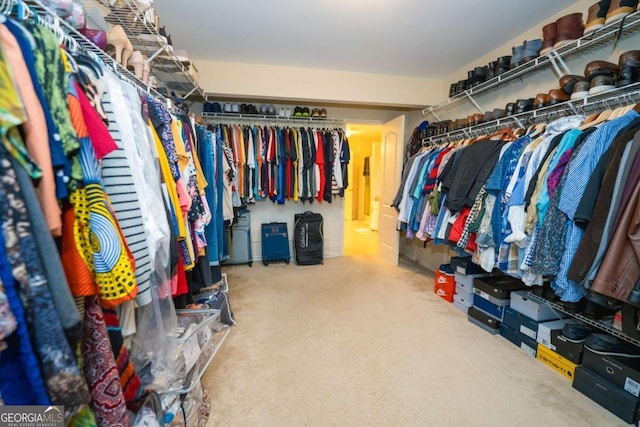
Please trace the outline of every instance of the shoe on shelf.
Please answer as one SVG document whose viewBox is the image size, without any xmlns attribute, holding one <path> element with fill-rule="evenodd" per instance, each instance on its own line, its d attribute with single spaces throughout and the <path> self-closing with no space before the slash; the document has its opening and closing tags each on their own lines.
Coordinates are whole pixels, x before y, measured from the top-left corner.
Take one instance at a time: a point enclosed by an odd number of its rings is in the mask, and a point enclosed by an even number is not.
<svg viewBox="0 0 640 427">
<path fill-rule="evenodd" d="M 278 116 L 281 117 L 285 117 L 285 110 L 282 106 L 281 108 L 279 108 L 278 112 Z"/>
<path fill-rule="evenodd" d="M 584 346 L 593 352 L 602 355 L 612 356 L 633 359 L 640 358 L 640 347 L 634 346 L 611 335 L 600 333 L 592 333 L 585 340 Z"/>
<path fill-rule="evenodd" d="M 585 77 L 578 75 L 564 75 L 559 79 L 560 88 L 564 90 L 565 92 L 570 94 L 573 93 L 573 89 L 575 84 L 580 81 L 586 81 Z"/>
<path fill-rule="evenodd" d="M 497 58 L 497 62 L 495 70 L 495 76 L 498 76 L 510 70 L 511 66 L 512 58 L 512 56 L 508 55 L 509 56 L 504 56 Z"/>
<path fill-rule="evenodd" d="M 548 53 L 553 50 L 556 42 L 557 36 L 557 22 L 553 22 L 546 25 L 542 27 L 543 39 L 541 49 L 539 53 L 540 55 L 544 55 Z"/>
<path fill-rule="evenodd" d="M 583 322 L 577 323 L 567 323 L 563 326 L 562 331 L 562 335 L 568 340 L 572 342 L 577 343 L 583 342 L 589 335 L 595 331 L 593 327 Z"/>
<path fill-rule="evenodd" d="M 589 96 L 589 92 L 591 85 L 589 81 L 585 80 L 580 80 L 575 83 L 572 90 L 570 99 L 572 100 L 583 99 Z"/>
<path fill-rule="evenodd" d="M 321 108 L 320 111 L 320 116 L 324 118 L 327 118 L 327 109 L 325 108 Z"/>
<path fill-rule="evenodd" d="M 522 63 L 522 57 L 524 46 L 524 42 L 523 45 L 516 46 L 512 47 L 512 55 L 510 65 L 511 69 L 512 69 L 518 66 Z"/>
<path fill-rule="evenodd" d="M 537 109 L 542 108 L 547 106 L 549 101 L 549 95 L 546 93 L 541 93 L 537 94 L 534 100 L 534 109 Z"/>
<path fill-rule="evenodd" d="M 268 108 L 266 104 L 261 104 L 259 108 L 259 114 L 261 115 L 265 115 L 265 117 L 268 113 Z"/>
<path fill-rule="evenodd" d="M 270 115 L 275 116 L 276 114 L 276 109 L 274 105 L 273 104 L 269 104 L 267 108 L 267 114 Z"/>
<path fill-rule="evenodd" d="M 449 99 L 457 94 L 457 83 L 452 83 L 450 86 L 449 95 Z"/>
<path fill-rule="evenodd" d="M 548 104 L 549 106 L 554 105 L 570 100 L 570 95 L 563 90 L 561 89 L 551 89 L 548 93 L 549 97 Z"/>
<path fill-rule="evenodd" d="M 618 65 L 607 61 L 592 61 L 587 64 L 585 68 L 584 75 L 589 82 L 594 78 L 601 75 L 606 75 L 612 77 L 619 72 Z"/>
<path fill-rule="evenodd" d="M 554 46 L 556 49 L 568 44 L 580 38 L 584 35 L 585 26 L 582 13 L 573 13 L 560 18 L 556 21 L 557 25 L 557 37 Z"/>
<path fill-rule="evenodd" d="M 112 56 L 119 63 L 125 67 L 129 66 L 128 65 L 126 60 L 130 58 L 133 54 L 133 48 L 122 26 L 116 24 L 107 34 L 107 43 L 106 52 Z M 123 62 L 123 55 L 125 60 Z"/>
<path fill-rule="evenodd" d="M 186 68 L 190 67 L 191 61 L 186 50 L 174 50 L 174 55 L 178 61 L 180 61 L 185 68 Z"/>
<path fill-rule="evenodd" d="M 138 8 L 141 12 L 145 12 L 152 8 L 153 2 L 153 0 L 134 0 L 134 2 Z"/>
<path fill-rule="evenodd" d="M 521 63 L 525 63 L 531 61 L 539 56 L 543 41 L 540 39 L 536 39 L 530 40 L 524 42 L 522 54 L 522 59 Z"/>
<path fill-rule="evenodd" d="M 606 17 L 608 11 L 610 6 L 611 0 L 602 0 L 597 3 L 589 7 L 587 21 L 585 26 L 584 35 L 590 35 L 600 29 L 605 25 Z"/>
<path fill-rule="evenodd" d="M 303 107 L 302 110 L 302 116 L 305 117 L 309 117 L 310 115 L 310 111 L 308 107 Z"/>
<path fill-rule="evenodd" d="M 150 71 L 150 67 L 145 56 L 139 51 L 134 51 L 127 63 L 127 69 L 133 72 L 138 79 L 142 81 L 146 84 L 148 82 Z"/>
<path fill-rule="evenodd" d="M 224 113 L 232 113 L 233 111 L 233 109 L 231 103 L 225 103 L 224 106 Z"/>
<path fill-rule="evenodd" d="M 605 25 L 617 22 L 624 18 L 626 16 L 636 11 L 638 4 L 638 0 L 611 0 L 609 8 L 606 15 Z"/>
<path fill-rule="evenodd" d="M 105 31 L 96 29 L 89 29 L 85 27 L 80 29 L 79 32 L 96 46 L 102 50 L 105 51 L 107 47 L 107 34 Z"/>
<path fill-rule="evenodd" d="M 302 117 L 302 107 L 296 106 L 294 109 L 294 117 Z"/>
</svg>

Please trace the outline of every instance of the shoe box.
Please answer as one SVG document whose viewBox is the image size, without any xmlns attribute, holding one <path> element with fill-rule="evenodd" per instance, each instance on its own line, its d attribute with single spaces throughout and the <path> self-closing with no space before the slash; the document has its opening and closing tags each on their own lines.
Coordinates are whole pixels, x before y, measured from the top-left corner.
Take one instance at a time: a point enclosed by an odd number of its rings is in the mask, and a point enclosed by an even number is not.
<svg viewBox="0 0 640 427">
<path fill-rule="evenodd" d="M 635 423 L 639 419 L 638 415 L 638 405 L 640 399 L 627 392 L 607 379 L 602 377 L 594 372 L 586 366 L 583 365 L 576 367 L 573 388 L 582 393 L 629 424 Z"/>
<path fill-rule="evenodd" d="M 473 302 L 473 306 L 481 311 L 497 320 L 502 321 L 506 307 L 508 306 L 509 300 L 497 300 L 502 305 L 495 304 L 489 300 L 485 299 L 476 293 L 474 288 Z"/>
<path fill-rule="evenodd" d="M 582 364 L 596 374 L 606 379 L 619 388 L 624 390 L 632 395 L 636 397 L 640 397 L 640 358 L 629 358 L 619 357 L 597 353 L 585 346 L 584 348 Z"/>
<path fill-rule="evenodd" d="M 454 270 L 454 275 L 456 283 L 456 294 L 468 294 L 469 297 L 472 297 L 474 284 L 474 280 L 476 279 L 493 276 L 501 274 L 498 270 L 498 273 L 490 273 L 482 272 L 484 273 L 466 274 L 462 274 Z"/>
<path fill-rule="evenodd" d="M 537 342 L 540 343 L 548 348 L 551 348 L 551 331 L 556 330 L 561 330 L 566 323 L 574 321 L 571 319 L 558 319 L 539 323 L 538 328 L 537 338 Z"/>
<path fill-rule="evenodd" d="M 450 261 L 451 267 L 453 271 L 462 275 L 486 274 L 486 271 L 476 264 L 471 261 L 471 256 L 467 257 L 452 257 Z"/>
<path fill-rule="evenodd" d="M 548 305 L 545 303 L 529 298 L 529 292 L 521 290 L 511 292 L 510 299 L 511 299 L 510 306 L 516 311 L 536 321 L 542 321 L 556 319 L 561 315 Z"/>
<path fill-rule="evenodd" d="M 462 294 L 456 293 L 454 296 L 454 302 L 453 300 L 454 307 L 466 314 L 468 313 L 468 309 L 473 305 L 473 293 L 470 298 L 467 294 Z"/>
<path fill-rule="evenodd" d="M 474 293 L 475 294 L 497 305 L 510 305 L 510 295 L 512 291 L 523 290 L 529 288 L 520 280 L 510 276 L 492 276 L 473 279 Z"/>
<path fill-rule="evenodd" d="M 477 308 L 473 306 L 468 309 L 468 320 L 472 323 L 486 331 L 492 334 L 498 334 L 499 328 L 501 322 L 497 320 L 493 317 L 485 313 Z"/>
<path fill-rule="evenodd" d="M 572 362 L 550 349 L 543 345 L 538 343 L 537 346 L 537 353 L 536 358 L 543 363 L 562 375 L 568 379 L 573 381 L 577 364 Z"/>
<path fill-rule="evenodd" d="M 512 307 L 505 307 L 504 314 L 502 321 L 504 324 L 518 332 L 530 338 L 535 344 L 533 345 L 534 349 L 537 345 L 536 341 L 539 324 L 540 323 L 517 311 Z"/>
<path fill-rule="evenodd" d="M 583 342 L 572 342 L 562 335 L 562 329 L 557 330 L 551 330 L 551 345 L 548 347 L 553 350 L 565 358 L 573 363 L 581 364 L 583 353 Z"/>
<path fill-rule="evenodd" d="M 553 350 L 568 360 L 573 363 L 579 364 L 582 362 L 583 348 L 583 342 L 578 343 L 570 341 L 562 335 L 562 330 L 551 330 L 551 345 L 548 347 Z"/>
<path fill-rule="evenodd" d="M 522 333 L 503 322 L 499 327 L 499 331 L 500 335 L 521 349 L 525 353 L 532 357 L 536 357 L 536 353 L 537 345 L 536 341 L 529 336 Z"/>
<path fill-rule="evenodd" d="M 445 300 L 452 303 L 454 295 L 456 291 L 456 284 L 453 272 L 449 264 L 441 265 L 439 269 L 435 272 L 434 283 L 434 292 L 439 296 Z"/>
</svg>

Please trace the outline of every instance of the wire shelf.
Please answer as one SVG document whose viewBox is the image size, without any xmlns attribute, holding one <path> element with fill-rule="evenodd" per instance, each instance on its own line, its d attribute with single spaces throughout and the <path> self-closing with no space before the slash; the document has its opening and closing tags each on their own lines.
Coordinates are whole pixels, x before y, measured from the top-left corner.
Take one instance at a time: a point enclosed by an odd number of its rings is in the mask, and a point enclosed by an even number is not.
<svg viewBox="0 0 640 427">
<path fill-rule="evenodd" d="M 640 340 L 631 337 L 614 328 L 609 324 L 604 322 L 595 320 L 580 314 L 571 312 L 565 309 L 560 305 L 552 302 L 533 293 L 529 292 L 528 296 L 532 299 L 545 304 L 557 311 L 570 316 L 590 325 L 637 346 L 640 346 Z"/>
<path fill-rule="evenodd" d="M 619 31 L 621 38 L 637 33 L 640 29 L 640 10 L 627 16 L 623 22 L 610 23 L 592 34 L 580 38 L 556 49 L 544 55 L 523 64 L 452 97 L 433 106 L 423 109 L 423 115 L 444 110 L 453 107 L 469 97 L 486 92 L 510 81 L 523 77 L 535 71 L 552 64 L 552 58 L 564 59 L 599 48 L 613 41 Z"/>
<path fill-rule="evenodd" d="M 171 90 L 182 92 L 182 98 L 189 98 L 185 95 L 197 94 L 204 98 L 204 90 L 200 88 L 198 83 L 190 71 L 189 65 L 180 61 L 173 51 L 166 38 L 159 34 L 155 27 L 132 0 L 121 0 L 115 5 L 111 6 L 111 0 L 82 0 L 82 4 L 85 10 L 85 14 L 92 27 L 108 31 L 112 26 L 121 25 L 134 49 L 139 51 L 148 58 L 151 66 L 151 75 L 155 76 L 159 82 Z"/>
<path fill-rule="evenodd" d="M 342 118 L 310 117 L 289 116 L 267 115 L 244 114 L 232 113 L 212 113 L 204 112 L 202 117 L 212 123 L 219 123 L 223 121 L 226 123 L 237 122 L 264 122 L 273 123 L 278 122 L 289 126 L 293 124 L 304 123 L 317 125 L 324 124 L 345 124 L 346 120 Z"/>
<path fill-rule="evenodd" d="M 516 125 L 522 128 L 542 122 L 548 122 L 556 118 L 563 116 L 577 114 L 589 114 L 600 110 L 619 107 L 640 102 L 640 82 L 614 89 L 577 100 L 571 100 L 554 105 L 510 116 L 496 120 L 434 136 L 422 139 L 423 144 L 437 143 L 441 141 L 450 141 L 485 135 L 505 127 Z"/>
</svg>

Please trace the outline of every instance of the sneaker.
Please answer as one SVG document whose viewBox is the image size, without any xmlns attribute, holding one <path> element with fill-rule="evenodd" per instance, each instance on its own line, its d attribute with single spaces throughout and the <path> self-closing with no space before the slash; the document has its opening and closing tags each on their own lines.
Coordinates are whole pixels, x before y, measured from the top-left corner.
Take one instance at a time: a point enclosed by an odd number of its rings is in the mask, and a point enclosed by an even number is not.
<svg viewBox="0 0 640 427">
<path fill-rule="evenodd" d="M 581 322 L 579 323 L 568 323 L 563 326 L 562 330 L 562 334 L 568 341 L 576 343 L 580 343 L 584 342 L 587 337 L 594 332 L 594 328 L 587 324 Z"/>
<path fill-rule="evenodd" d="M 259 114 L 262 115 L 267 115 L 268 111 L 268 109 L 266 105 L 265 104 L 261 104 L 259 108 Z"/>
<path fill-rule="evenodd" d="M 270 115 L 276 115 L 276 109 L 274 105 L 272 104 L 267 107 L 267 114 Z"/>
<path fill-rule="evenodd" d="M 599 333 L 593 333 L 587 337 L 584 346 L 593 352 L 602 355 L 631 358 L 640 358 L 640 347 L 634 346 L 611 335 Z"/>
<path fill-rule="evenodd" d="M 294 116 L 297 117 L 302 117 L 302 107 L 296 106 L 294 110 Z"/>
</svg>

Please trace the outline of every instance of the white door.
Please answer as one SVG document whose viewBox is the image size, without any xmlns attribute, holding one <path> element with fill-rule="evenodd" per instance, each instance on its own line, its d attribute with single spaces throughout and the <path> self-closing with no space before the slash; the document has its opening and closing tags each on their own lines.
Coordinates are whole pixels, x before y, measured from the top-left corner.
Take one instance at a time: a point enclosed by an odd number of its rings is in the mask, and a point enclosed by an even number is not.
<svg viewBox="0 0 640 427">
<path fill-rule="evenodd" d="M 377 173 L 381 173 L 381 188 L 379 222 L 378 226 L 379 232 L 379 256 L 395 265 L 398 265 L 399 253 L 399 234 L 397 227 L 398 213 L 391 205 L 398 189 L 401 178 L 403 160 L 405 116 L 402 115 L 384 124 L 382 132 L 381 153 L 381 163 Z"/>
</svg>

